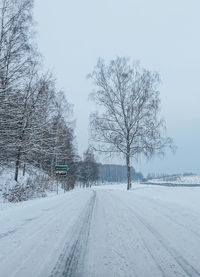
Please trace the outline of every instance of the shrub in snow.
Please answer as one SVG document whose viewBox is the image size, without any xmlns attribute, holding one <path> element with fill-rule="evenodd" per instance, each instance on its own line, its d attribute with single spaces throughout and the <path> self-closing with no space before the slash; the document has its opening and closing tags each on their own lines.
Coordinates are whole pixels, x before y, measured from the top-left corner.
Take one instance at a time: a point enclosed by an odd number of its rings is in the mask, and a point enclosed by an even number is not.
<svg viewBox="0 0 200 277">
<path fill-rule="evenodd" d="M 39 197 L 45 197 L 46 195 L 46 194 L 45 190 L 41 188 L 31 184 L 26 186 L 21 186 L 20 184 L 16 184 L 15 186 L 9 189 L 5 192 L 3 193 L 3 197 L 10 202 L 16 202 L 25 201 L 32 198 Z"/>
<path fill-rule="evenodd" d="M 42 176 L 37 176 L 34 178 L 30 176 L 31 177 L 28 177 L 25 184 L 16 183 L 15 185 L 11 187 L 6 189 L 7 190 L 3 192 L 3 198 L 10 202 L 15 202 L 26 201 L 26 200 L 38 197 L 46 197 L 46 191 L 48 188 L 48 180 Z"/>
<path fill-rule="evenodd" d="M 27 196 L 26 193 L 27 187 L 23 187 L 19 185 L 21 184 L 17 184 L 12 188 L 8 189 L 8 191 L 3 193 L 3 197 L 10 202 L 18 202 L 27 200 Z"/>
</svg>

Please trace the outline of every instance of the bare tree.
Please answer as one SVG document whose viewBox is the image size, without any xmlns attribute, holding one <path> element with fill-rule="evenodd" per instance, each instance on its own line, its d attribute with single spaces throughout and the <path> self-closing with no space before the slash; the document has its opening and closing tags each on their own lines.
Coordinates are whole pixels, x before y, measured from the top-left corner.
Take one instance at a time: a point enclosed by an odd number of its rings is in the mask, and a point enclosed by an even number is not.
<svg viewBox="0 0 200 277">
<path fill-rule="evenodd" d="M 18 91 L 23 83 L 23 79 L 27 74 L 29 70 L 30 63 L 32 63 L 32 57 L 37 55 L 31 39 L 32 35 L 31 25 L 33 24 L 32 17 L 33 0 L 0 0 L 0 93 L 5 94 L 12 91 Z"/>
<path fill-rule="evenodd" d="M 21 136 L 21 130 L 23 129 L 22 122 L 25 117 L 23 113 L 25 105 L 22 109 L 22 102 L 26 103 L 25 98 L 26 93 L 25 84 L 30 74 L 30 69 L 32 65 L 37 63 L 37 55 L 31 40 L 32 36 L 31 28 L 32 22 L 32 12 L 33 0 L 0 0 L 0 131 L 1 129 L 0 138 L 0 163 L 3 163 L 7 162 L 16 150 L 19 153 L 20 146 L 16 145 L 18 144 L 17 138 Z"/>
<path fill-rule="evenodd" d="M 160 81 L 159 73 L 151 72 L 145 69 L 141 69 L 138 63 L 131 64 L 127 58 L 122 57 L 118 57 L 114 60 L 111 60 L 107 66 L 103 60 L 99 60 L 94 70 L 88 77 L 93 80 L 96 89 L 91 95 L 93 100 L 100 106 L 101 112 L 96 112 L 92 114 L 90 119 L 91 133 L 92 138 L 95 143 L 94 148 L 98 151 L 109 154 L 121 154 L 126 158 L 127 176 L 127 189 L 131 189 L 131 158 L 137 158 L 139 154 L 143 154 L 149 158 L 155 154 L 164 154 L 164 151 L 167 146 L 172 147 L 173 143 L 171 138 L 165 136 L 165 125 L 164 120 L 159 118 L 160 104 L 160 99 L 158 89 Z"/>
<path fill-rule="evenodd" d="M 20 163 L 24 162 L 24 169 L 23 174 L 25 174 L 25 165 L 28 160 L 29 162 L 29 157 L 32 152 L 35 152 L 35 149 L 39 148 L 42 153 L 42 149 L 40 149 L 40 142 L 42 138 L 43 130 L 48 123 L 46 119 L 48 113 L 52 112 L 51 105 L 51 99 L 53 93 L 50 88 L 50 84 L 52 81 L 50 76 L 46 75 L 40 76 L 34 71 L 30 71 L 29 77 L 24 85 L 24 90 L 18 93 L 18 97 L 21 93 L 21 99 L 20 103 L 17 103 L 18 110 L 16 115 L 17 119 L 18 128 L 14 131 L 13 141 L 16 141 L 13 145 L 14 150 L 11 158 L 14 158 L 15 162 L 15 180 L 18 181 L 18 174 Z M 46 105 L 49 105 L 48 110 L 47 109 Z"/>
<path fill-rule="evenodd" d="M 76 176 L 75 175 L 77 159 L 74 137 L 74 126 L 71 118 L 73 109 L 66 99 L 64 92 L 57 90 L 55 80 L 50 73 L 42 74 L 41 62 L 40 55 L 34 42 L 33 18 L 32 17 L 34 0 L 0 0 L 0 166 L 10 166 L 15 167 L 15 174 L 14 179 L 18 183 L 19 170 L 23 168 L 23 175 L 25 174 L 26 166 L 30 164 L 40 168 L 46 172 L 50 173 L 57 162 L 69 165 L 67 184 L 69 189 L 73 188 Z"/>
</svg>

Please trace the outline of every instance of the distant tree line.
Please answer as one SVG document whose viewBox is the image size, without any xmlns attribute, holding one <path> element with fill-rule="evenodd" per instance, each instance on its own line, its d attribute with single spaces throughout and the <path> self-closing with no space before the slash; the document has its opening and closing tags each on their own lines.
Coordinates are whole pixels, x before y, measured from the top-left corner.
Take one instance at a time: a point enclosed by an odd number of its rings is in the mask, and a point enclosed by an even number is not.
<svg viewBox="0 0 200 277">
<path fill-rule="evenodd" d="M 31 164 L 49 173 L 53 174 L 55 163 L 67 164 L 69 167 L 68 178 L 68 182 L 72 188 L 75 181 L 75 170 L 77 161 L 76 148 L 74 142 L 73 127 L 73 123 L 71 119 L 72 109 L 65 97 L 64 92 L 57 90 L 55 80 L 50 73 L 42 73 L 41 60 L 40 55 L 33 40 L 33 20 L 32 16 L 33 6 L 33 0 L 0 0 L 0 165 L 15 166 L 15 174 L 14 179 L 18 182 L 19 168 L 23 168 L 23 174 L 25 174 L 27 164 Z"/>
<path fill-rule="evenodd" d="M 109 164 L 98 164 L 99 172 L 99 181 L 102 182 L 127 182 L 127 173 L 126 166 L 121 165 Z M 141 180 L 145 179 L 144 178 L 142 174 L 143 173 L 138 172 L 137 173 L 133 167 L 131 167 L 131 175 L 132 181 Z"/>
<path fill-rule="evenodd" d="M 79 162 L 77 168 L 77 178 L 79 182 L 82 187 L 90 187 L 98 180 L 99 176 L 99 167 L 95 159 L 95 157 L 93 151 L 89 148 L 88 148 L 83 155 L 83 159 L 80 161 Z"/>
<path fill-rule="evenodd" d="M 77 179 L 79 182 L 80 186 L 85 187 L 91 187 L 93 184 L 107 182 L 127 182 L 127 175 L 126 166 L 113 164 L 107 164 L 97 163 L 93 152 L 90 148 L 88 149 L 87 149 L 83 155 L 83 159 L 78 162 L 77 167 Z M 144 179 L 142 173 L 138 172 L 137 173 L 133 167 L 131 167 L 131 173 L 132 181 L 143 181 Z"/>
</svg>

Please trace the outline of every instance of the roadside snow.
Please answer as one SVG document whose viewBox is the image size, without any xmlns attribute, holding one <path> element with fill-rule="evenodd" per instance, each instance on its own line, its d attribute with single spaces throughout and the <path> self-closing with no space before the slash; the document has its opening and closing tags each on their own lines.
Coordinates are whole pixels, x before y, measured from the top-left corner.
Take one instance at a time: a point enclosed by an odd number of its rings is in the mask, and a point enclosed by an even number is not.
<svg viewBox="0 0 200 277">
<path fill-rule="evenodd" d="M 12 190 L 14 187 L 19 186 L 19 188 L 26 188 L 28 189 L 24 192 L 25 200 L 30 199 L 47 196 L 48 195 L 52 193 L 52 191 L 56 191 L 57 183 L 55 179 L 51 178 L 43 171 L 30 165 L 27 165 L 26 169 L 26 173 L 23 177 L 23 171 L 20 167 L 19 171 L 18 182 L 14 181 L 15 171 L 14 167 L 0 167 L 0 203 L 5 203 L 9 201 L 7 196 L 7 200 L 3 195 L 4 193 L 8 195 L 12 194 L 12 196 L 15 195 L 20 195 L 20 193 L 13 193 Z M 15 189 L 16 192 L 19 192 L 19 190 Z M 62 190 L 59 185 L 59 190 Z M 18 200 L 20 199 L 16 199 L 16 203 Z"/>
</svg>

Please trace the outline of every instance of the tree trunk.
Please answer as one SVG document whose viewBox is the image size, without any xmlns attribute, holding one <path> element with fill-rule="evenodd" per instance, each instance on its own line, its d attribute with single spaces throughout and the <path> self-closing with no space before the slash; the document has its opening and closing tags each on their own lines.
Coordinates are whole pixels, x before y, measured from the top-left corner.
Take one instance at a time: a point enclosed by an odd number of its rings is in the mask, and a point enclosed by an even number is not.
<svg viewBox="0 0 200 277">
<path fill-rule="evenodd" d="M 128 154 L 126 155 L 126 159 L 127 173 L 127 189 L 128 191 L 131 187 L 131 174 L 130 159 L 130 155 Z"/>
<path fill-rule="evenodd" d="M 18 175 L 19 171 L 20 159 L 21 151 L 21 147 L 19 147 L 16 160 L 15 173 L 15 178 L 14 178 L 17 183 L 18 180 Z"/>
<path fill-rule="evenodd" d="M 26 168 L 26 162 L 24 162 L 23 171 L 23 176 L 25 176 Z"/>
</svg>

